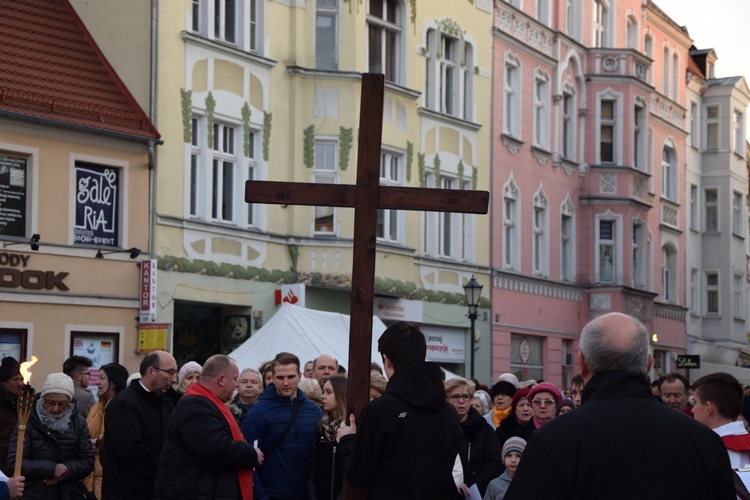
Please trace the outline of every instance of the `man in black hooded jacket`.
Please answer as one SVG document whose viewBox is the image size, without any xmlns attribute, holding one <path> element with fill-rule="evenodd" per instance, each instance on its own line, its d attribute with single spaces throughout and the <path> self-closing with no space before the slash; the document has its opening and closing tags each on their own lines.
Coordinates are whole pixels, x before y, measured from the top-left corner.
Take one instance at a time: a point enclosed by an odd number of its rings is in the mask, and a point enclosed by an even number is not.
<svg viewBox="0 0 750 500">
<path fill-rule="evenodd" d="M 446 400 L 440 369 L 436 364 L 425 362 L 426 344 L 424 335 L 415 324 L 399 322 L 390 326 L 379 339 L 378 346 L 389 381 L 384 395 L 372 401 L 362 409 L 358 425 L 354 426 L 354 416 L 350 417 L 350 425 L 342 424 L 338 434 L 346 478 L 354 488 L 368 488 L 368 499 L 455 499 L 458 491 L 451 474 L 463 436 L 455 410 Z"/>
</svg>

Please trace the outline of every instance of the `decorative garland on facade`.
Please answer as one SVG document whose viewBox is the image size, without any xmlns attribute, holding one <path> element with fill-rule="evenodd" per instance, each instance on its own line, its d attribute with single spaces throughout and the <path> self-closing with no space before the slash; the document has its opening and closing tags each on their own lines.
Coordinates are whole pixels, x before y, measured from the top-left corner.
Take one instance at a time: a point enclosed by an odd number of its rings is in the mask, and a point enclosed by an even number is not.
<svg viewBox="0 0 750 500">
<path fill-rule="evenodd" d="M 411 141 L 407 141 L 406 158 L 406 176 L 407 182 L 411 181 L 412 168 L 413 160 L 414 146 Z"/>
<path fill-rule="evenodd" d="M 299 245 L 288 245 L 288 251 L 291 261 L 290 271 L 297 273 L 297 269 L 299 256 Z"/>
<path fill-rule="evenodd" d="M 244 133 L 243 142 L 244 153 L 246 157 L 250 157 L 250 123 L 251 111 L 248 103 L 246 101 L 243 105 L 241 112 L 242 114 L 243 129 Z"/>
<path fill-rule="evenodd" d="M 314 125 L 310 125 L 310 126 L 304 129 L 303 136 L 303 161 L 304 165 L 308 168 L 314 168 Z"/>
<path fill-rule="evenodd" d="M 464 188 L 464 181 L 463 183 L 464 173 L 465 167 L 462 161 L 460 159 L 457 167 L 458 173 L 459 190 L 463 190 Z"/>
<path fill-rule="evenodd" d="M 347 170 L 349 162 L 350 152 L 352 147 L 353 137 L 353 128 L 346 128 L 340 125 L 339 144 L 339 169 L 343 171 Z"/>
<path fill-rule="evenodd" d="M 473 186 L 471 189 L 476 190 L 478 186 L 478 169 L 476 166 L 472 167 L 472 182 Z"/>
<path fill-rule="evenodd" d="M 191 143 L 192 139 L 192 115 L 191 111 L 192 105 L 192 91 L 180 88 L 181 98 L 181 105 L 183 128 L 183 139 L 185 143 Z"/>
<path fill-rule="evenodd" d="M 414 32 L 415 35 L 416 33 L 416 0 L 409 0 L 410 8 L 410 20 L 413 26 Z"/>
<path fill-rule="evenodd" d="M 269 162 L 270 141 L 272 120 L 272 113 L 264 111 L 263 143 L 263 157 L 264 161 Z"/>
<path fill-rule="evenodd" d="M 440 177 L 441 171 L 440 173 L 441 161 L 439 156 L 440 155 L 436 153 L 433 162 L 433 166 L 435 177 L 435 187 L 438 188 L 440 187 Z"/>
<path fill-rule="evenodd" d="M 418 156 L 418 164 L 419 186 L 422 187 L 426 187 L 425 159 L 425 154 L 420 152 L 417 156 Z"/>
<path fill-rule="evenodd" d="M 294 257 L 291 270 L 285 271 L 223 263 L 219 263 L 197 259 L 193 260 L 184 257 L 164 256 L 157 259 L 157 269 L 173 272 L 178 272 L 256 281 L 279 284 L 313 284 L 317 286 L 339 287 L 343 288 L 351 286 L 351 276 L 346 274 L 297 272 Z M 405 299 L 448 304 L 465 305 L 465 297 L 464 293 L 454 293 L 439 291 L 419 289 L 415 283 L 388 278 L 379 278 L 375 277 L 375 291 L 405 294 Z M 482 297 L 479 305 L 483 308 L 490 308 L 489 298 Z M 298 254 L 298 245 L 289 245 L 290 259 L 295 251 Z"/>
<path fill-rule="evenodd" d="M 209 150 L 213 149 L 214 137 L 214 113 L 216 102 L 210 90 L 207 95 L 205 100 L 205 104 L 207 116 L 207 145 Z"/>
</svg>

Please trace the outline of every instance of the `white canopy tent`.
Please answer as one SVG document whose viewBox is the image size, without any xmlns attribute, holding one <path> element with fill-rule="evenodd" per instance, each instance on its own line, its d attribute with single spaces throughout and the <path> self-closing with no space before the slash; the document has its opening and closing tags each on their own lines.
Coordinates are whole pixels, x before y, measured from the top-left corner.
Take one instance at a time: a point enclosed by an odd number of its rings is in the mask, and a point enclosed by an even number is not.
<svg viewBox="0 0 750 500">
<path fill-rule="evenodd" d="M 314 310 L 283 303 L 280 308 L 266 323 L 245 342 L 229 354 L 237 363 L 240 369 L 251 368 L 257 369 L 263 362 L 273 359 L 277 353 L 284 351 L 292 353 L 298 356 L 302 364 L 323 354 L 329 354 L 346 368 L 348 363 L 350 317 L 344 314 Z M 387 327 L 378 317 L 373 316 L 371 356 L 371 360 L 382 366 L 382 360 L 377 348 L 377 341 Z"/>
<path fill-rule="evenodd" d="M 330 354 L 341 364 L 348 369 L 350 316 L 338 313 L 321 311 L 304 308 L 287 303 L 283 303 L 278 311 L 257 331 L 245 342 L 228 355 L 237 362 L 240 369 L 249 368 L 258 369 L 263 362 L 273 359 L 277 353 L 284 351 L 297 355 L 303 365 L 308 361 L 313 360 L 322 354 Z M 373 316 L 371 355 L 371 360 L 382 366 L 382 359 L 377 348 L 377 341 L 387 327 L 377 316 Z M 446 379 L 457 376 L 446 370 Z"/>
</svg>

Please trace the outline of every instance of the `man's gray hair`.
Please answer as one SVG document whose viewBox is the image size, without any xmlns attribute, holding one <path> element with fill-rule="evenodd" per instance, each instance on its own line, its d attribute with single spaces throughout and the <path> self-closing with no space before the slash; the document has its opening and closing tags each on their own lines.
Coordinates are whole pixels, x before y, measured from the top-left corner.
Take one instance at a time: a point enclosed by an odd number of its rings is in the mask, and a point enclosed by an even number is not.
<svg viewBox="0 0 750 500">
<path fill-rule="evenodd" d="M 256 373 L 254 374 L 258 375 L 259 379 L 261 379 L 263 378 L 261 374 L 256 370 L 252 368 L 244 368 L 240 373 L 240 377 L 246 373 L 251 372 Z"/>
<path fill-rule="evenodd" d="M 625 315 L 631 319 L 638 330 L 638 334 L 634 338 L 631 345 L 624 346 L 612 340 L 613 332 L 608 332 L 604 322 L 594 320 L 587 324 L 583 329 L 580 336 L 579 347 L 585 358 L 585 362 L 592 374 L 618 370 L 639 374 L 647 376 L 648 362 L 650 351 L 648 330 L 642 322 L 631 316 Z"/>
</svg>

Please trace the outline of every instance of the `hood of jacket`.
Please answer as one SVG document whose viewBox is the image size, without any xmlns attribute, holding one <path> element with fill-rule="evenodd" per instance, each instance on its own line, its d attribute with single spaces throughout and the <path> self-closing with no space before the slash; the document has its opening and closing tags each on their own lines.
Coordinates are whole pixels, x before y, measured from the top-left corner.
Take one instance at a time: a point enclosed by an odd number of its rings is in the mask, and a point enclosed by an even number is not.
<svg viewBox="0 0 750 500">
<path fill-rule="evenodd" d="M 386 387 L 386 393 L 391 394 L 417 408 L 430 411 L 440 411 L 446 402 L 445 389 L 442 380 L 440 368 L 436 363 L 424 362 L 402 368 L 394 372 Z"/>
</svg>

